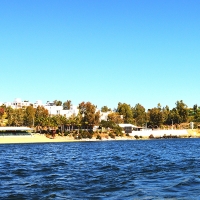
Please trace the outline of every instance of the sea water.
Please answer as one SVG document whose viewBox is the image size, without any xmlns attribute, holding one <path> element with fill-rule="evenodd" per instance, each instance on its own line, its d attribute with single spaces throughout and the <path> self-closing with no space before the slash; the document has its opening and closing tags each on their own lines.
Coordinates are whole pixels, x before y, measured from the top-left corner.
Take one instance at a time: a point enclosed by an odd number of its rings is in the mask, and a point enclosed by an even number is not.
<svg viewBox="0 0 200 200">
<path fill-rule="evenodd" d="M 88 142 L 54 143 L 32 144 L 10 144 L 0 145 L 0 199 L 103 199 L 200 199 L 200 139 L 162 139 L 160 140 L 148 140 L 118 141 Z"/>
</svg>

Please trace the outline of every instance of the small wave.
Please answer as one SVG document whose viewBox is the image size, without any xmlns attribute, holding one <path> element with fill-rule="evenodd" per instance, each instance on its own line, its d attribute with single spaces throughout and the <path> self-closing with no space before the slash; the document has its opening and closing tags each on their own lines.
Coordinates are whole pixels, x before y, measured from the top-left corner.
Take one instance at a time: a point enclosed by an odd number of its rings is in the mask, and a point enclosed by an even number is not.
<svg viewBox="0 0 200 200">
<path fill-rule="evenodd" d="M 67 145 L 62 143 L 56 144 L 42 144 L 22 145 L 8 146 L 8 149 L 4 146 L 0 146 L 1 155 L 0 174 L 0 191 L 1 189 L 0 199 L 31 199 L 32 196 L 36 199 L 137 199 L 181 199 L 197 199 L 200 195 L 200 174 L 199 151 L 199 139 L 195 140 L 165 140 L 159 141 L 155 140 L 147 141 L 126 141 L 90 143 L 71 143 Z"/>
<path fill-rule="evenodd" d="M 194 184 L 200 184 L 200 181 L 197 179 L 193 177 L 189 177 L 184 179 L 183 180 L 173 186 L 175 187 L 190 186 Z"/>
</svg>

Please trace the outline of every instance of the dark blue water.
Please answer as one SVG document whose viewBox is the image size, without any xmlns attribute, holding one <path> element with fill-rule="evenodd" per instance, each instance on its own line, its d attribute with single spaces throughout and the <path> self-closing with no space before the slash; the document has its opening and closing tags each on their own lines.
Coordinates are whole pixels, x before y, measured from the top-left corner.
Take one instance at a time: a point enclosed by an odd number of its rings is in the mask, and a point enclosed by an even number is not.
<svg viewBox="0 0 200 200">
<path fill-rule="evenodd" d="M 0 145 L 0 199 L 98 199 L 196 199 L 200 199 L 200 139 L 170 139 L 166 140 L 128 141 L 90 142 L 66 143 L 34 144 L 22 144 Z"/>
</svg>

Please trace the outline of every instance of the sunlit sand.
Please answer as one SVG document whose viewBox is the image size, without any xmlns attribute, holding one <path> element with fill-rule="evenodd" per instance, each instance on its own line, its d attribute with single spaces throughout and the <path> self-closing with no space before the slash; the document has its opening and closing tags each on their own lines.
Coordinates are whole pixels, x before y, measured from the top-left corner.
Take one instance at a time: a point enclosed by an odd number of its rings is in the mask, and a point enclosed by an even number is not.
<svg viewBox="0 0 200 200">
<path fill-rule="evenodd" d="M 0 144 L 4 144 L 23 143 L 47 143 L 66 142 L 71 142 L 88 141 L 100 141 L 95 138 L 89 139 L 88 138 L 84 139 L 77 140 L 70 136 L 57 136 L 54 138 L 49 138 L 42 134 L 34 134 L 30 136 L 1 136 L 0 139 Z M 136 140 L 135 137 L 115 137 L 114 139 L 112 138 L 105 138 L 103 137 L 101 141 L 116 140 Z M 200 133 L 198 131 L 192 130 L 187 130 L 188 134 L 187 137 L 200 137 Z M 148 139 L 148 137 L 146 138 L 141 138 L 144 139 Z"/>
<path fill-rule="evenodd" d="M 31 136 L 10 136 L 0 137 L 0 144 L 13 143 L 44 143 L 48 142 L 46 143 L 53 142 L 68 142 L 77 141 L 72 138 L 68 137 L 55 137 L 54 139 L 48 138 L 44 135 L 36 134 L 35 134 Z"/>
</svg>

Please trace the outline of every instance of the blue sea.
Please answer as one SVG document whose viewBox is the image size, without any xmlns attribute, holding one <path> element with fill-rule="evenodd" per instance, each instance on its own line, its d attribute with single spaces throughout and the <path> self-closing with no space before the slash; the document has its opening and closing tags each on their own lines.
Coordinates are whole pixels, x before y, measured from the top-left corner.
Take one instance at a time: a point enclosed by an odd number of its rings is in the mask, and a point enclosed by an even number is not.
<svg viewBox="0 0 200 200">
<path fill-rule="evenodd" d="M 162 139 L 160 140 L 149 140 L 115 141 L 85 142 L 53 143 L 31 144 L 10 144 L 0 145 L 0 199 L 17 199 L 21 200 L 34 199 L 92 199 L 96 200 L 101 199 L 144 199 L 148 200 L 153 199 L 191 199 L 200 199 L 200 139 Z"/>
</svg>

